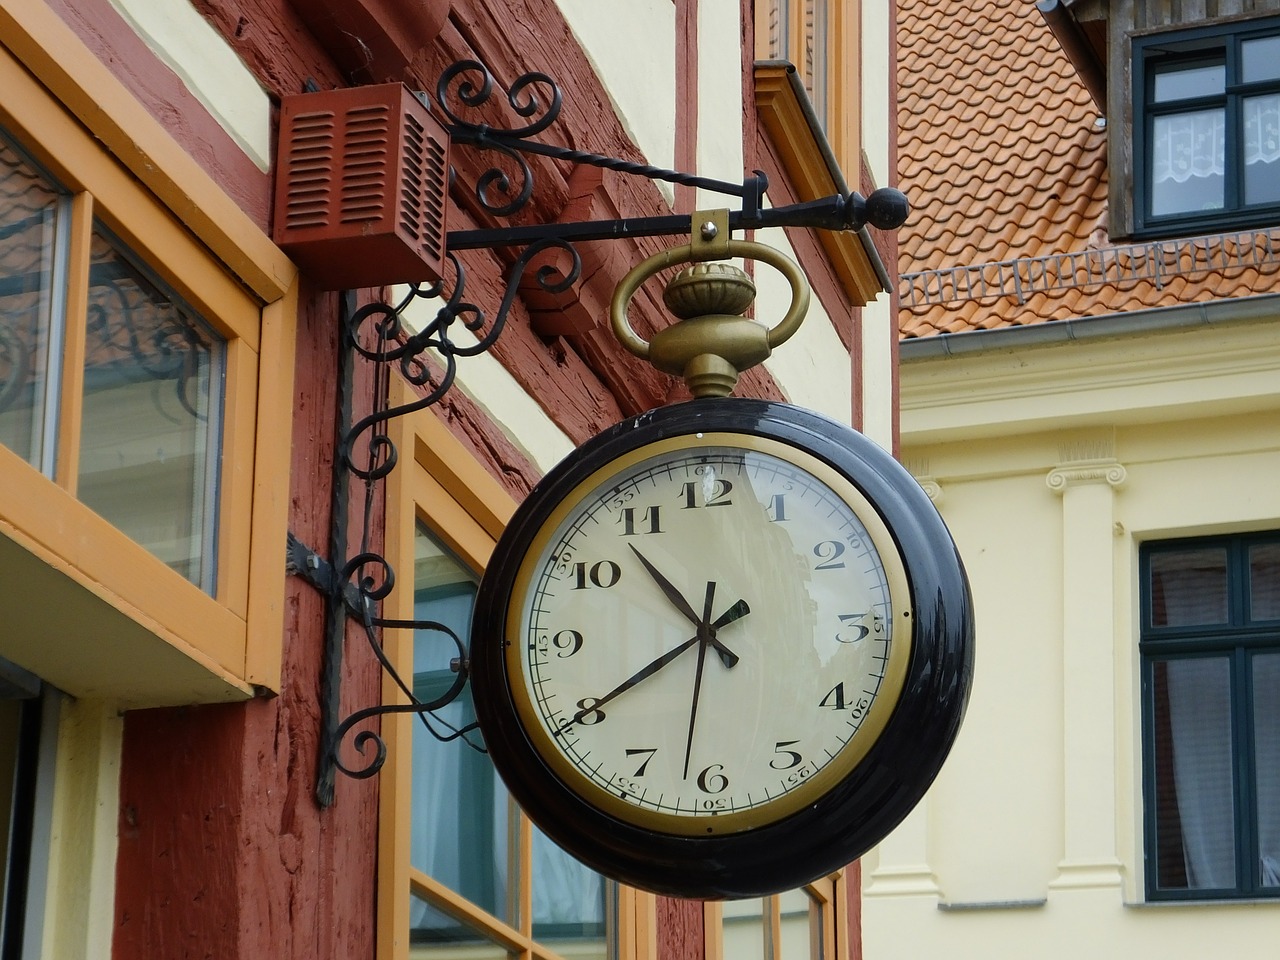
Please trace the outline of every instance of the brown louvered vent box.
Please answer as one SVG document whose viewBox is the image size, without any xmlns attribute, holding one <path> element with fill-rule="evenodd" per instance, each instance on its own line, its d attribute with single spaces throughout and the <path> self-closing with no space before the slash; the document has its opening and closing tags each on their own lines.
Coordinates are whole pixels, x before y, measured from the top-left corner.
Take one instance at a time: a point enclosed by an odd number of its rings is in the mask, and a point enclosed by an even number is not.
<svg viewBox="0 0 1280 960">
<path fill-rule="evenodd" d="M 449 135 L 424 106 L 403 84 L 393 83 L 295 95 L 282 99 L 273 238 L 320 289 L 345 289 L 439 280 L 445 253 Z"/>
</svg>

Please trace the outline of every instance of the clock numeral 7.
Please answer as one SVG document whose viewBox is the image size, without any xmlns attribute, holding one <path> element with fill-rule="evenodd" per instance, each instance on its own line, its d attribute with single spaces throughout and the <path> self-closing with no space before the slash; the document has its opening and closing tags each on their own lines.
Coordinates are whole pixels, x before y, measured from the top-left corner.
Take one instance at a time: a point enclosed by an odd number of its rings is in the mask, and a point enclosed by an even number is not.
<svg viewBox="0 0 1280 960">
<path fill-rule="evenodd" d="M 656 752 L 656 748 L 629 748 L 624 751 L 628 758 L 644 755 L 643 761 L 632 776 L 639 777 L 644 776 L 648 765 Z"/>
<path fill-rule="evenodd" d="M 589 585 L 602 588 L 608 588 L 614 586 L 621 578 L 621 569 L 617 563 L 609 560 L 605 560 L 595 563 L 589 567 L 585 561 L 580 561 L 572 565 L 572 574 L 575 582 L 571 589 L 587 589 Z"/>
</svg>

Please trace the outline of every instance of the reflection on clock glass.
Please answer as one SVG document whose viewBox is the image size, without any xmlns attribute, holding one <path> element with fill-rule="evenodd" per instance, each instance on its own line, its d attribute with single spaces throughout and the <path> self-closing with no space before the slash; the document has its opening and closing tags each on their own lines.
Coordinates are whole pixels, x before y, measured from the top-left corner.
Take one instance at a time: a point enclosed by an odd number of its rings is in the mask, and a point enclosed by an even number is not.
<svg viewBox="0 0 1280 960">
<path fill-rule="evenodd" d="M 769 807 L 799 788 L 847 770 L 872 733 L 858 735 L 866 723 L 880 723 L 891 702 L 873 710 L 884 686 L 895 622 L 888 573 L 865 525 L 828 484 L 777 455 L 727 446 L 692 446 L 642 460 L 575 501 L 536 558 L 519 634 L 526 706 L 544 735 L 541 749 L 589 780 L 615 804 L 707 822 Z"/>
</svg>

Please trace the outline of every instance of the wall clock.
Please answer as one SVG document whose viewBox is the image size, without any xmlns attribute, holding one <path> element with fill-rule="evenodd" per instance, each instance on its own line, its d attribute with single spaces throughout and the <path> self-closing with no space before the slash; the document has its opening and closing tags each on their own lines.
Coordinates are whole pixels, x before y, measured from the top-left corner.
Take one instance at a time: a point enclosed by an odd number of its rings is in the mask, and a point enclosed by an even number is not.
<svg viewBox="0 0 1280 960">
<path fill-rule="evenodd" d="M 849 864 L 886 835 L 913 808 L 937 773 L 959 729 L 973 670 L 973 620 L 968 585 L 952 540 L 927 496 L 898 462 L 862 435 L 821 415 L 785 404 L 727 398 L 696 400 L 633 417 L 588 442 L 550 472 L 521 505 L 500 540 L 479 591 L 470 655 L 477 715 L 493 761 L 517 801 L 551 838 L 594 869 L 636 887 L 683 897 L 739 898 L 790 889 Z"/>
</svg>

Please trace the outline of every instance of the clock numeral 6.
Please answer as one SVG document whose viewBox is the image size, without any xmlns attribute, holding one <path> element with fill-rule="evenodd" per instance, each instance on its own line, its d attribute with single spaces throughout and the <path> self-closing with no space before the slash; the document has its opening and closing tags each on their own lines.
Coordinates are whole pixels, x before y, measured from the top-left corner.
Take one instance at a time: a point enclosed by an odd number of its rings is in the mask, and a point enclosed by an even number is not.
<svg viewBox="0 0 1280 960">
<path fill-rule="evenodd" d="M 617 563 L 609 560 L 596 562 L 588 568 L 586 561 L 580 561 L 571 565 L 575 583 L 572 589 L 587 589 L 589 585 L 602 588 L 608 588 L 614 586 L 621 578 L 621 569 Z"/>
<path fill-rule="evenodd" d="M 702 792 L 713 794 L 723 792 L 729 786 L 729 779 L 722 773 L 712 771 L 721 771 L 725 768 L 720 764 L 713 764 L 702 770 L 697 779 L 697 785 Z"/>
</svg>

